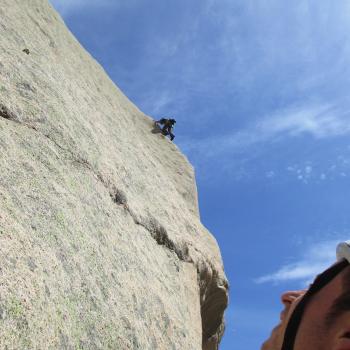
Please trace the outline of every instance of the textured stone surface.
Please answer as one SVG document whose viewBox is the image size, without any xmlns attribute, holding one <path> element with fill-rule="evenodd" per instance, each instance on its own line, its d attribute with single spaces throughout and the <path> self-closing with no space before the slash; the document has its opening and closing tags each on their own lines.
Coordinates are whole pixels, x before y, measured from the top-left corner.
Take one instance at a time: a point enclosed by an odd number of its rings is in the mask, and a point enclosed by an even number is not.
<svg viewBox="0 0 350 350">
<path fill-rule="evenodd" d="M 175 145 L 161 135 L 152 133 L 153 121 L 137 109 L 108 78 L 102 69 L 81 47 L 46 0 L 0 0 L 0 166 L 0 349 L 148 349 L 215 350 L 223 329 L 223 312 L 227 303 L 227 284 L 218 247 L 215 240 L 200 222 L 193 169 Z"/>
</svg>

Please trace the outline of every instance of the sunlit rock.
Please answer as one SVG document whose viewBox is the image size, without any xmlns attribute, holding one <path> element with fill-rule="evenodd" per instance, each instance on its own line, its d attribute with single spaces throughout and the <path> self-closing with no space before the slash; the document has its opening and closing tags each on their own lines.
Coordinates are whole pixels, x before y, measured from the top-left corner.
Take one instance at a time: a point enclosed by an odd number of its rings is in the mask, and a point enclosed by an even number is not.
<svg viewBox="0 0 350 350">
<path fill-rule="evenodd" d="M 1 0 L 0 73 L 0 133 L 1 161 L 0 190 L 0 349 L 148 349 L 215 350 L 223 331 L 223 313 L 227 303 L 227 284 L 217 243 L 200 222 L 197 201 L 197 194 L 193 169 L 175 145 L 160 134 L 152 133 L 153 120 L 137 109 L 119 90 L 100 67 L 69 32 L 58 15 L 45 0 Z"/>
</svg>

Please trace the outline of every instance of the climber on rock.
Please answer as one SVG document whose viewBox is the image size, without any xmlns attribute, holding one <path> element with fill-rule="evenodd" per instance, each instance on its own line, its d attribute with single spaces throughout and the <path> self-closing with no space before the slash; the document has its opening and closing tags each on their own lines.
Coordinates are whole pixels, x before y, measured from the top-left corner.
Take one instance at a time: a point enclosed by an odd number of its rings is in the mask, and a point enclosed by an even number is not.
<svg viewBox="0 0 350 350">
<path fill-rule="evenodd" d="M 274 328 L 269 339 L 263 344 L 261 350 L 343 350 L 350 349 L 350 241 L 338 244 L 337 251 L 337 262 L 335 263 L 325 271 L 317 276 L 313 283 L 306 290 L 290 291 L 282 294 L 281 300 L 284 305 L 284 309 L 280 316 L 280 324 Z"/>
<path fill-rule="evenodd" d="M 161 118 L 160 120 L 156 121 L 155 122 L 156 125 L 162 125 L 162 129 L 161 127 L 162 134 L 166 136 L 169 134 L 171 142 L 175 137 L 175 136 L 172 131 L 175 123 L 176 123 L 176 120 L 174 119 Z"/>
</svg>

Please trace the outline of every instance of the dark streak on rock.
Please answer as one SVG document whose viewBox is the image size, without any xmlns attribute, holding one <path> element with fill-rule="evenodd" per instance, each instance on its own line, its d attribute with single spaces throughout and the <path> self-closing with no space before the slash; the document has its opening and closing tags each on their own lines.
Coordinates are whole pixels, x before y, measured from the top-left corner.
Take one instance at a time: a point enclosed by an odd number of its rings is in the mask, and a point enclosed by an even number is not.
<svg viewBox="0 0 350 350">
<path fill-rule="evenodd" d="M 134 213 L 128 208 L 128 211 L 131 216 L 136 224 L 141 226 L 147 230 L 159 245 L 164 246 L 168 249 L 176 254 L 179 260 L 190 263 L 193 263 L 193 260 L 190 258 L 187 246 L 179 247 L 170 239 L 166 230 L 155 218 L 151 216 L 147 218 L 138 219 Z"/>
<path fill-rule="evenodd" d="M 29 268 L 33 273 L 37 267 L 37 266 L 34 261 L 32 257 L 29 257 L 27 260 L 27 264 Z"/>
<path fill-rule="evenodd" d="M 114 203 L 125 206 L 127 205 L 127 198 L 125 194 L 122 190 L 117 189 L 113 189 L 110 193 L 110 195 Z"/>
<path fill-rule="evenodd" d="M 49 288 L 48 289 L 47 285 L 45 285 L 45 292 L 48 297 L 50 297 L 51 294 Z"/>
<path fill-rule="evenodd" d="M 36 92 L 36 89 L 33 87 L 27 82 L 20 82 L 22 83 L 17 83 L 16 85 L 18 89 L 25 91 L 29 91 L 33 93 Z"/>
<path fill-rule="evenodd" d="M 8 109 L 5 105 L 1 104 L 0 105 L 0 117 L 13 121 L 18 121 L 18 119 L 14 113 Z"/>
</svg>

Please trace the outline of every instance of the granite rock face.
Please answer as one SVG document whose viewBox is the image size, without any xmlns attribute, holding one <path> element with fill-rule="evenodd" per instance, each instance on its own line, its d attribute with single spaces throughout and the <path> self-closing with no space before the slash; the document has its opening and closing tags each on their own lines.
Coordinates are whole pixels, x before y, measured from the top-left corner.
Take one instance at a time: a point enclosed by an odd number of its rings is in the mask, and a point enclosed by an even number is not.
<svg viewBox="0 0 350 350">
<path fill-rule="evenodd" d="M 217 243 L 200 222 L 193 169 L 174 144 L 159 134 L 152 133 L 153 120 L 138 110 L 109 79 L 103 70 L 79 44 L 46 0 L 0 0 L 0 166 L 0 349 L 71 349 L 216 350 L 223 331 L 223 313 L 227 303 L 227 284 Z"/>
</svg>

